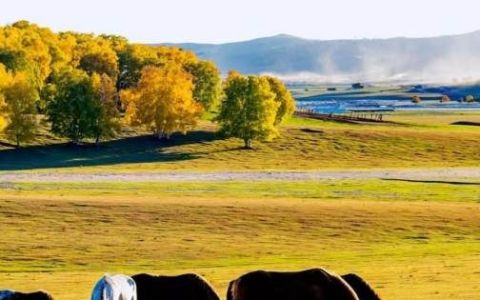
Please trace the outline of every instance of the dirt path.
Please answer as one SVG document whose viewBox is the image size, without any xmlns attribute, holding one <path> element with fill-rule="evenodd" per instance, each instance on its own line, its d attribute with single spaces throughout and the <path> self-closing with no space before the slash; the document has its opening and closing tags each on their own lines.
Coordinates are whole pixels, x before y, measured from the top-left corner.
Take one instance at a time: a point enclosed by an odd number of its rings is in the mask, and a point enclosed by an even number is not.
<svg viewBox="0 0 480 300">
<path fill-rule="evenodd" d="M 400 169 L 378 170 L 351 170 L 329 171 L 271 171 L 273 172 L 259 171 L 219 172 L 183 172 L 129 173 L 40 173 L 24 173 L 0 172 L 0 182 L 30 181 L 49 182 L 92 182 L 107 181 L 146 182 L 179 181 L 258 181 L 281 180 L 287 181 L 302 180 L 347 179 L 394 179 L 416 181 L 446 181 L 454 183 L 457 181 L 461 182 L 468 181 L 480 182 L 480 168 L 432 168 L 430 169 Z"/>
</svg>

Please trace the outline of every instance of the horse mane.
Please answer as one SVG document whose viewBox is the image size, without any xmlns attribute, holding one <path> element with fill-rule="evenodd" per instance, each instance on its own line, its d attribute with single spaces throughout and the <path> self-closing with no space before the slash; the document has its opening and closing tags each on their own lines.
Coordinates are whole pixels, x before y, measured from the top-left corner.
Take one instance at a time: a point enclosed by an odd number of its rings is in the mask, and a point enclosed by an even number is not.
<svg viewBox="0 0 480 300">
<path fill-rule="evenodd" d="M 350 273 L 351 274 L 346 274 L 341 276 L 341 278 L 345 280 L 355 292 L 360 300 L 382 300 L 379 296 L 367 282 L 362 278 L 356 274 Z"/>
</svg>

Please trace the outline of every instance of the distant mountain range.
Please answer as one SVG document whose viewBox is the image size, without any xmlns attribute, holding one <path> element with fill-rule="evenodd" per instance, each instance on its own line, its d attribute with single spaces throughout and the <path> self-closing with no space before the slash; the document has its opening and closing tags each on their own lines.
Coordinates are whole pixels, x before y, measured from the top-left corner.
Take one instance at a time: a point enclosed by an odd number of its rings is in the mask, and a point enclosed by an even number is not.
<svg viewBox="0 0 480 300">
<path fill-rule="evenodd" d="M 379 39 L 339 40 L 326 41 L 305 39 L 287 35 L 280 35 L 240 42 L 221 44 L 204 44 L 186 43 L 173 45 L 196 52 L 200 57 L 215 61 L 224 73 L 231 69 L 250 74 L 270 73 L 292 81 L 333 82 L 349 82 L 353 81 L 374 82 L 380 81 L 450 83 L 472 82 L 480 78 L 480 31 L 459 35 L 428 38 L 401 38 Z"/>
</svg>

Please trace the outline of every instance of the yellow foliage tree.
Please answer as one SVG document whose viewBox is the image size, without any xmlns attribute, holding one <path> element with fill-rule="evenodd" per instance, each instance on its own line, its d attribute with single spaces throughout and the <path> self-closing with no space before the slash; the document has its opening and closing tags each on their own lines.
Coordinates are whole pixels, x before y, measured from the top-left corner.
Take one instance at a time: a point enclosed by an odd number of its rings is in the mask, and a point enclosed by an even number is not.
<svg viewBox="0 0 480 300">
<path fill-rule="evenodd" d="M 0 63 L 0 131 L 4 131 L 3 130 L 6 125 L 6 118 L 7 114 L 6 109 L 6 103 L 5 99 L 4 92 L 5 87 L 9 85 L 12 79 L 12 75 L 7 72 L 5 67 L 4 65 Z"/>
<path fill-rule="evenodd" d="M 279 105 L 279 107 L 276 114 L 276 118 L 275 125 L 281 124 L 285 119 L 289 117 L 294 113 L 296 105 L 295 106 L 295 101 L 292 95 L 285 85 L 284 82 L 277 78 L 269 76 L 266 76 L 272 91 L 275 95 L 275 100 Z"/>
<path fill-rule="evenodd" d="M 159 139 L 164 138 L 169 138 L 172 133 L 179 131 L 185 134 L 187 131 L 195 126 L 202 112 L 202 106 L 193 99 L 193 86 L 192 76 L 180 66 L 173 63 L 163 67 L 158 67 L 148 66 L 143 69 L 140 80 L 136 86 L 122 92 L 121 97 L 126 105 L 126 117 L 128 122 L 133 125 L 138 125 L 145 126 L 152 130 Z"/>
<path fill-rule="evenodd" d="M 24 73 L 17 73 L 11 77 L 10 82 L 2 88 L 2 92 L 5 103 L 2 110 L 7 121 L 5 132 L 9 139 L 15 141 L 17 147 L 20 147 L 21 143 L 29 141 L 33 139 L 37 130 L 36 108 L 35 103 L 38 97 L 37 91 L 29 76 Z"/>
</svg>

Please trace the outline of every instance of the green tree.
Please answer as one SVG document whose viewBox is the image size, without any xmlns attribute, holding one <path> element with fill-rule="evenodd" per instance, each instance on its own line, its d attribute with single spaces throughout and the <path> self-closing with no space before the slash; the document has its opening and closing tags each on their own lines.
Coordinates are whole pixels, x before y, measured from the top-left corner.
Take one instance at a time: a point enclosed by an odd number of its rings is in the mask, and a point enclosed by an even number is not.
<svg viewBox="0 0 480 300">
<path fill-rule="evenodd" d="M 253 76 L 246 77 L 234 72 L 230 72 L 225 84 L 224 91 L 225 96 L 222 102 L 220 112 L 217 119 L 221 127 L 220 131 L 226 136 L 231 137 L 237 137 L 243 139 L 245 148 L 252 148 L 252 140 L 270 140 L 279 135 L 275 124 L 277 111 L 280 104 L 275 101 L 275 94 L 271 91 L 269 82 L 265 77 Z"/>
<path fill-rule="evenodd" d="M 118 79 L 117 85 L 117 89 L 126 89 L 135 86 L 138 82 L 141 76 L 141 73 L 144 67 L 148 65 L 152 66 L 156 66 L 160 63 L 157 55 L 155 51 L 152 47 L 141 45 L 128 45 L 123 51 L 119 52 L 118 56 L 119 60 L 119 69 L 120 73 Z"/>
<path fill-rule="evenodd" d="M 40 92 L 40 96 L 36 103 L 37 109 L 40 113 L 45 113 L 49 102 L 52 102 L 55 98 L 57 90 L 56 89 L 56 85 L 52 83 L 47 83 L 49 84 L 44 85 Z"/>
<path fill-rule="evenodd" d="M 101 138 L 111 138 L 116 135 L 120 128 L 118 120 L 117 100 L 118 98 L 115 83 L 108 75 L 104 74 L 100 76 L 98 74 L 94 74 L 92 79 L 96 92 L 97 107 L 96 112 L 97 119 L 95 121 L 93 128 L 93 136 L 97 144 L 98 144 Z"/>
<path fill-rule="evenodd" d="M 275 100 L 279 105 L 279 107 L 276 114 L 276 118 L 275 125 L 281 124 L 285 119 L 289 117 L 294 113 L 295 109 L 295 101 L 293 97 L 290 92 L 282 81 L 276 78 L 267 75 L 266 79 L 268 80 L 270 87 L 272 91 L 275 95 Z"/>
<path fill-rule="evenodd" d="M 85 71 L 90 75 L 94 73 L 101 74 L 106 74 L 112 78 L 116 78 L 118 74 L 118 66 L 116 60 L 117 60 L 116 56 L 106 55 L 106 53 L 99 52 L 97 53 L 91 53 L 87 54 L 80 59 L 79 67 Z"/>
<path fill-rule="evenodd" d="M 202 104 L 205 111 L 210 111 L 218 106 L 221 93 L 221 80 L 220 73 L 218 69 L 215 64 L 209 61 L 200 61 L 188 64 L 186 68 L 189 73 L 193 75 L 194 87 L 193 95 L 195 100 Z"/>
<path fill-rule="evenodd" d="M 21 147 L 21 143 L 27 142 L 33 139 L 37 130 L 38 124 L 36 116 L 36 101 L 38 97 L 38 93 L 29 78 L 25 73 L 18 73 L 13 76 L 11 83 L 3 89 L 3 95 L 5 100 L 6 106 L 4 106 L 4 114 L 7 120 L 7 124 L 4 130 L 9 139 L 15 141 L 17 148 Z"/>
<path fill-rule="evenodd" d="M 52 101 L 48 103 L 47 108 L 48 119 L 51 123 L 51 128 L 53 133 L 62 137 L 66 137 L 76 144 L 80 143 L 82 139 L 95 136 L 94 130 L 99 114 L 99 107 L 97 99 L 97 93 L 93 81 L 85 72 L 78 70 L 69 70 L 62 73 L 60 81 L 56 84 L 57 88 L 56 94 Z"/>
<path fill-rule="evenodd" d="M 29 63 L 24 52 L 23 51 L 15 50 L 1 49 L 0 52 L 0 63 L 2 63 L 7 69 L 7 70 L 15 72 L 28 70 L 27 69 L 29 68 Z"/>
</svg>

